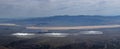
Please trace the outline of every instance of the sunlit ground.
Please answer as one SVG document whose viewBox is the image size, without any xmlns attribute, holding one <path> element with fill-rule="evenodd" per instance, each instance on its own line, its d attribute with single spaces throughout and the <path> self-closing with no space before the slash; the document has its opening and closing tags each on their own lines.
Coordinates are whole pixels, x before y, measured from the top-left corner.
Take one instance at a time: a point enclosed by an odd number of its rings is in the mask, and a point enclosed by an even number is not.
<svg viewBox="0 0 120 49">
<path fill-rule="evenodd" d="M 104 33 L 100 31 L 82 31 L 78 33 L 42 33 L 38 34 L 32 33 L 14 33 L 10 35 L 15 36 L 21 38 L 29 38 L 42 36 L 43 37 L 65 37 L 74 36 L 78 36 L 83 34 L 86 35 L 84 34 L 89 35 L 100 35 Z"/>
</svg>

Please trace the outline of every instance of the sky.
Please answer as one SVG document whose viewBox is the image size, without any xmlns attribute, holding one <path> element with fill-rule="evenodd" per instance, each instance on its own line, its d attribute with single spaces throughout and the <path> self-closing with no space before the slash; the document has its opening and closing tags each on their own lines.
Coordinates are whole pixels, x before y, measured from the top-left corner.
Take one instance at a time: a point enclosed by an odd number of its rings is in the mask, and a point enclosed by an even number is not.
<svg viewBox="0 0 120 49">
<path fill-rule="evenodd" d="M 120 0 L 0 0 L 0 18 L 14 18 L 29 17 L 45 17 L 59 15 L 106 15 L 104 16 L 108 15 L 106 16 L 116 15 L 120 15 Z"/>
</svg>

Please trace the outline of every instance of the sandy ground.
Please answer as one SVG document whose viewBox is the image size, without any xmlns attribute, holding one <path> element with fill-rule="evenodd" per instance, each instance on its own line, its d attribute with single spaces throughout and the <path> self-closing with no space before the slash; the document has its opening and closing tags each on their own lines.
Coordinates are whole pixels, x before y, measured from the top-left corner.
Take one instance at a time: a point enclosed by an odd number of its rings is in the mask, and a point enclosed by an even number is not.
<svg viewBox="0 0 120 49">
<path fill-rule="evenodd" d="M 67 27 L 36 27 L 34 26 L 30 27 L 26 27 L 26 29 L 35 29 L 48 30 L 64 30 L 77 29 L 95 29 L 108 28 L 116 28 L 120 27 L 120 25 L 100 25 L 98 26 L 79 26 Z"/>
<path fill-rule="evenodd" d="M 19 26 L 16 24 L 4 23 L 5 24 L 1 23 L 0 26 Z"/>
</svg>

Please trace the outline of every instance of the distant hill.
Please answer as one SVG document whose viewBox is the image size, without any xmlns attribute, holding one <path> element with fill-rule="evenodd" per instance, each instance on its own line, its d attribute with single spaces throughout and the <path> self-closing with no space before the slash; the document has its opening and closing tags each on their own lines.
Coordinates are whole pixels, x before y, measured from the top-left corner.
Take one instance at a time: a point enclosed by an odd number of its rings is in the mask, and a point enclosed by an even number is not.
<svg viewBox="0 0 120 49">
<path fill-rule="evenodd" d="M 10 18 L 0 18 L 0 23 L 8 23 L 13 22 L 17 20 L 19 19 L 16 19 L 12 18 L 14 19 Z"/>
<path fill-rule="evenodd" d="M 60 16 L 46 17 L 42 17 L 34 18 L 24 19 L 13 21 L 10 22 L 14 23 L 25 24 L 29 25 L 27 24 L 31 25 L 44 26 L 78 26 L 82 25 L 80 26 L 93 25 L 103 25 L 110 24 L 108 25 L 113 24 L 120 24 L 120 16 L 92 16 L 84 15 L 74 16 L 70 16 L 64 15 L 66 16 Z"/>
</svg>

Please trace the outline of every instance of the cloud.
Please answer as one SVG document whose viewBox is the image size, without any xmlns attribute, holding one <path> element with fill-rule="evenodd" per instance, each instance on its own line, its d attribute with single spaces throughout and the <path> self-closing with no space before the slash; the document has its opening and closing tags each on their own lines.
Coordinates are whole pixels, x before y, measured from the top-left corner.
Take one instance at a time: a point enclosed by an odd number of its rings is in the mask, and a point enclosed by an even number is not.
<svg viewBox="0 0 120 49">
<path fill-rule="evenodd" d="M 3 17 L 41 17 L 46 16 L 61 15 L 119 15 L 120 8 L 119 4 L 120 6 L 120 0 L 0 0 L 0 16 Z"/>
</svg>

